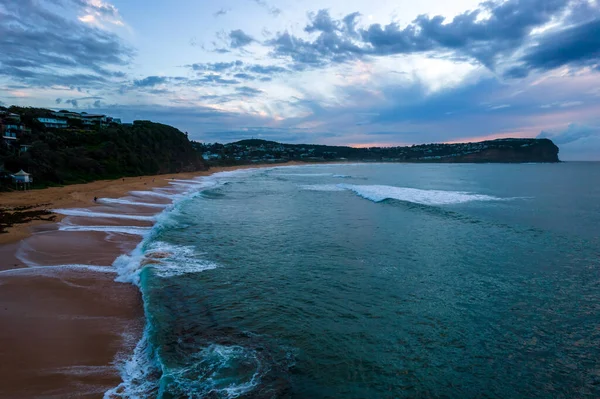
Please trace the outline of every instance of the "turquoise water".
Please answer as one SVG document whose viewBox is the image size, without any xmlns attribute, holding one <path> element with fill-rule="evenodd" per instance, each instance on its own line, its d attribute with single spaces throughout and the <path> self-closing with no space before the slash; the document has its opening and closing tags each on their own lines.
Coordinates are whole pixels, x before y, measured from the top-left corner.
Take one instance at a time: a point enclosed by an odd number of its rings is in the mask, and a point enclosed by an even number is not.
<svg viewBox="0 0 600 399">
<path fill-rule="evenodd" d="M 123 371 L 125 382 L 118 390 L 127 397 L 196 398 L 524 398 L 600 398 L 600 163 L 568 163 L 543 165 L 326 165 L 244 171 L 207 178 L 203 190 L 185 199 L 159 217 L 158 225 L 134 255 L 119 260 L 142 289 L 148 322 L 146 334 Z M 137 272 L 132 265 L 145 256 L 160 261 Z"/>
</svg>

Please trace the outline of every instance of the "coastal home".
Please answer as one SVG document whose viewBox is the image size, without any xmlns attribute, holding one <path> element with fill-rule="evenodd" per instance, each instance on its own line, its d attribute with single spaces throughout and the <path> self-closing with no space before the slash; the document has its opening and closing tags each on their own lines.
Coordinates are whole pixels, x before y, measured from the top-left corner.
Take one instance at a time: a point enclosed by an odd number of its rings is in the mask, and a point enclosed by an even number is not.
<svg viewBox="0 0 600 399">
<path fill-rule="evenodd" d="M 38 121 L 43 124 L 47 128 L 67 128 L 69 123 L 65 120 L 54 118 L 37 118 Z"/>
<path fill-rule="evenodd" d="M 25 132 L 29 131 L 21 122 L 20 115 L 7 112 L 2 112 L 4 113 L 0 113 L 0 133 L 2 134 L 2 138 L 5 144 L 11 145 L 15 144 L 17 139 L 19 135 Z"/>
<path fill-rule="evenodd" d="M 81 114 L 78 113 L 65 110 L 62 110 L 57 112 L 53 112 L 52 115 L 58 118 L 69 119 L 81 120 Z"/>
<path fill-rule="evenodd" d="M 108 125 L 108 120 L 106 115 L 98 114 L 87 114 L 86 112 L 82 112 L 80 115 L 84 125 L 88 126 L 99 125 L 102 127 L 104 127 Z"/>
<path fill-rule="evenodd" d="M 12 175 L 11 176 L 13 180 L 13 181 L 18 189 L 24 189 L 30 188 L 33 181 L 31 174 L 27 173 L 21 169 L 20 171 Z"/>
<path fill-rule="evenodd" d="M 2 133 L 2 138 L 5 144 L 8 145 L 12 145 L 16 142 L 17 138 L 17 133 L 13 130 L 11 129 L 12 125 L 8 125 L 0 124 L 0 129 Z"/>
<path fill-rule="evenodd" d="M 121 119 L 108 116 L 101 114 L 89 114 L 85 112 L 80 113 L 64 110 L 60 110 L 62 111 L 53 112 L 52 115 L 58 118 L 81 121 L 84 126 L 95 126 L 106 127 L 112 124 L 122 124 Z"/>
</svg>

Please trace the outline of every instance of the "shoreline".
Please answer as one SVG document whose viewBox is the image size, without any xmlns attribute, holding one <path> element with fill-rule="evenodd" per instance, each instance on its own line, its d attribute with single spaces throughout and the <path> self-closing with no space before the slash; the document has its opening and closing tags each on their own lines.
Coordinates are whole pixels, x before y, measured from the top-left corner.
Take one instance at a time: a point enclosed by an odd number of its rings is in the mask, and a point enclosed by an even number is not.
<svg viewBox="0 0 600 399">
<path fill-rule="evenodd" d="M 63 208 L 85 208 L 95 205 L 93 197 L 104 198 L 117 198 L 125 196 L 131 191 L 146 190 L 168 186 L 171 179 L 189 179 L 204 176 L 209 176 L 217 172 L 270 167 L 308 165 L 313 163 L 297 162 L 287 162 L 289 163 L 273 164 L 245 165 L 222 167 L 215 167 L 205 171 L 187 172 L 122 178 L 111 180 L 100 180 L 86 183 L 24 191 L 0 192 L 0 208 L 30 207 L 31 210 L 49 210 Z M 32 235 L 31 230 L 41 226 L 60 222 L 65 216 L 54 213 L 50 213 L 54 220 L 34 220 L 23 223 L 19 223 L 7 228 L 5 233 L 0 233 L 0 246 L 16 243 Z"/>
<path fill-rule="evenodd" d="M 116 272 L 112 265 L 119 256 L 131 253 L 143 239 L 142 235 L 115 232 L 117 228 L 130 229 L 134 226 L 150 229 L 156 223 L 145 219 L 157 213 L 157 208 L 132 205 L 95 203 L 92 198 L 122 198 L 132 191 L 149 191 L 155 188 L 166 188 L 173 179 L 189 179 L 226 171 L 284 166 L 308 165 L 304 162 L 216 168 L 198 172 L 128 178 L 23 192 L 1 193 L 0 198 L 3 206 L 29 206 L 41 204 L 50 209 L 67 208 L 87 208 L 90 212 L 108 209 L 118 214 L 139 216 L 139 220 L 57 215 L 55 221 L 35 221 L 18 225 L 0 237 L 0 323 L 3 327 L 0 331 L 0 372 L 6 382 L 0 386 L 0 397 L 47 398 L 81 397 L 99 398 L 122 382 L 119 367 L 133 351 L 142 336 L 146 322 L 140 289 L 133 284 L 116 282 Z M 58 228 L 66 226 L 94 226 L 99 225 L 113 227 L 113 232 L 65 230 Z M 165 198 L 144 197 L 144 202 L 164 203 Z"/>
</svg>

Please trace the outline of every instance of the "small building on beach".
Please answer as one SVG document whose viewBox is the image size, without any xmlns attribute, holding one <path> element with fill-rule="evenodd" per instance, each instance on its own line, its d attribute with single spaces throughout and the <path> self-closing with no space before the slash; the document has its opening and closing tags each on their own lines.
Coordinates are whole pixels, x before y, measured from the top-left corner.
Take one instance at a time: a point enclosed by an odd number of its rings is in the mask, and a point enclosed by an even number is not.
<svg viewBox="0 0 600 399">
<path fill-rule="evenodd" d="M 21 169 L 20 171 L 16 173 L 11 175 L 14 184 L 16 185 L 17 189 L 25 189 L 30 188 L 32 183 L 33 183 L 33 179 L 32 175 L 28 173 Z"/>
</svg>

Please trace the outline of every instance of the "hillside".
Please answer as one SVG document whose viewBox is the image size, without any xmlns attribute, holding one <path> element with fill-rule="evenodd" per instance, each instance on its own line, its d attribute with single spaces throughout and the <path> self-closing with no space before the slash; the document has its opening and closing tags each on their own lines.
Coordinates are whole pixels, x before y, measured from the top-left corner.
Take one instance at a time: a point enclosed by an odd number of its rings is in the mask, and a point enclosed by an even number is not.
<svg viewBox="0 0 600 399">
<path fill-rule="evenodd" d="M 20 130 L 16 140 L 10 141 L 6 140 L 0 147 L 0 167 L 4 164 L 4 169 L 13 173 L 22 169 L 33 175 L 36 186 L 77 183 L 95 180 L 144 175 L 194 171 L 207 169 L 206 165 L 185 134 L 173 127 L 147 121 L 137 121 L 130 125 L 112 124 L 106 127 L 72 128 L 64 129 L 48 128 L 38 122 L 32 115 L 37 113 L 28 108 L 22 114 L 22 124 L 27 127 Z M 10 181 L 4 178 L 4 184 L 10 187 Z M 10 109 L 16 113 L 21 109 Z"/>
<path fill-rule="evenodd" d="M 515 163 L 538 162 L 559 162 L 559 149 L 550 139 L 502 139 L 472 143 L 450 144 L 427 144 L 408 147 L 386 147 L 358 148 L 339 146 L 296 144 L 286 144 L 254 139 L 227 144 L 194 144 L 208 162 L 214 164 L 224 164 L 299 161 L 337 161 L 441 163 Z"/>
</svg>

